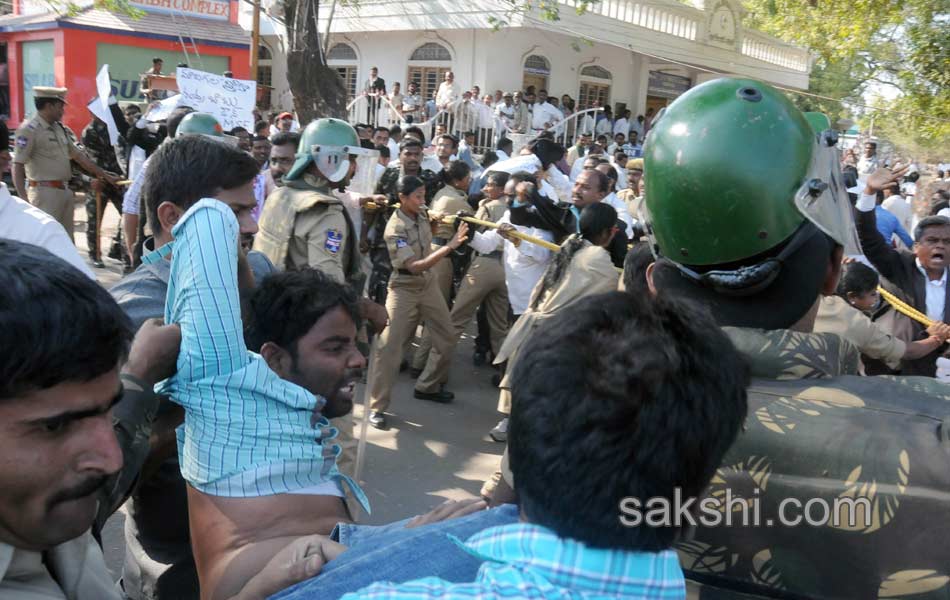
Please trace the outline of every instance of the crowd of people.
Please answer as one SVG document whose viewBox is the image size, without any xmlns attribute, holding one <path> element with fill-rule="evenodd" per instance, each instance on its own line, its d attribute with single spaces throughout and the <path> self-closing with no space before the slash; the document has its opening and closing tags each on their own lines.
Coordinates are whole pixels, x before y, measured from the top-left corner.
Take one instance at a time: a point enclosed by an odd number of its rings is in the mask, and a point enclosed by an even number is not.
<svg viewBox="0 0 950 600">
<path fill-rule="evenodd" d="M 93 599 L 277 598 L 685 598 L 688 579 L 707 593 L 871 598 L 893 574 L 942 568 L 950 558 L 943 529 L 949 509 L 932 499 L 950 491 L 941 438 L 932 434 L 950 394 L 937 367 L 948 347 L 950 230 L 947 181 L 936 180 L 924 212 L 907 199 L 920 170 L 879 159 L 871 141 L 860 159 L 839 150 L 834 132 L 802 114 L 783 94 L 757 81 L 722 77 L 688 91 L 658 117 L 611 119 L 607 106 L 571 131 L 553 131 L 565 112 L 533 90 L 486 99 L 506 131 L 528 135 L 520 148 L 504 133 L 479 152 L 478 127 L 435 122 L 430 133 L 411 118 L 426 105 L 401 94 L 399 125 L 357 124 L 326 117 L 300 125 L 290 112 L 225 132 L 215 117 L 181 105 L 161 124 L 112 104 L 127 151 L 110 154 L 100 143 L 104 124 L 95 117 L 77 145 L 61 122 L 66 90 L 35 87 L 37 115 L 16 130 L 13 166 L 19 200 L 0 189 L 0 325 L 4 358 L 0 374 L 0 597 Z M 352 405 L 364 375 L 368 424 L 385 430 L 409 401 L 452 403 L 452 360 L 474 319 L 478 333 L 472 362 L 490 366 L 500 421 L 489 433 L 503 456 L 476 500 L 447 503 L 421 516 L 374 528 L 354 522 L 372 508 L 357 479 Z M 873 527 L 734 528 L 661 521 L 631 526 L 618 517 L 622 500 L 678 502 L 740 491 L 774 517 L 787 497 L 834 499 L 880 482 Z M 72 164 L 84 171 L 89 196 L 122 205 L 127 273 L 109 292 L 100 287 L 71 241 Z M 104 523 L 124 503 L 126 556 L 119 588 L 112 583 L 98 542 Z M 468 102 L 449 72 L 434 101 Z M 399 378 L 415 379 L 413 399 L 393 397 Z M 880 299 L 879 286 L 908 304 L 902 312 Z M 366 94 L 385 94 L 385 83 L 373 69 Z M 822 558 L 830 550 L 848 558 L 847 573 Z M 505 112 L 528 104 L 531 124 Z M 724 563 L 710 570 L 710 554 L 722 551 Z M 703 136 L 681 135 L 685 120 Z"/>
</svg>

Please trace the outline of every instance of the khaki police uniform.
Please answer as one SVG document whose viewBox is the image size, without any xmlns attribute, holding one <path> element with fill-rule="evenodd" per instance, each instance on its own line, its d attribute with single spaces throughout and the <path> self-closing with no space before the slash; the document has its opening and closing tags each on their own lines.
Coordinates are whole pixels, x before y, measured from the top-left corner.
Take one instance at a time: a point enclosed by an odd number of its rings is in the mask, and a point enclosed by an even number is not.
<svg viewBox="0 0 950 600">
<path fill-rule="evenodd" d="M 635 219 L 641 219 L 639 212 L 643 199 L 642 197 L 637 196 L 636 192 L 630 189 L 626 189 L 616 193 L 618 198 L 624 203 L 630 216 Z"/>
<path fill-rule="evenodd" d="M 430 206 L 431 212 L 447 215 L 454 215 L 462 211 L 471 212 L 471 207 L 467 201 L 467 194 L 449 185 L 445 185 L 436 194 Z M 440 292 L 448 307 L 451 294 L 453 279 L 453 265 L 451 260 L 443 260 L 436 264 L 430 271 L 435 279 Z M 426 366 L 432 346 L 428 328 L 424 328 L 419 347 L 413 358 L 413 368 L 421 370 Z M 454 237 L 455 229 L 452 223 L 440 223 L 433 236 L 431 245 L 433 252 L 446 244 Z"/>
<path fill-rule="evenodd" d="M 444 354 L 450 352 L 452 333 L 449 310 L 438 288 L 431 270 L 414 275 L 405 268 L 407 261 L 423 259 L 431 253 L 432 234 L 427 214 L 424 210 L 414 218 L 398 209 L 390 218 L 385 229 L 384 237 L 389 253 L 393 271 L 389 280 L 386 306 L 391 325 L 380 334 L 372 359 L 376 365 L 371 369 L 372 377 L 368 383 L 371 411 L 385 411 L 390 403 L 390 395 L 399 367 L 406 342 L 420 320 L 424 320 L 432 334 L 433 347 Z"/>
<path fill-rule="evenodd" d="M 362 276 L 355 229 L 341 200 L 330 194 L 323 180 L 307 172 L 301 179 L 288 181 L 268 196 L 258 223 L 259 231 L 255 238 L 254 249 L 262 252 L 279 268 L 291 269 L 305 267 L 318 269 L 340 281 L 355 284 L 355 289 L 361 289 Z"/>
<path fill-rule="evenodd" d="M 490 332 L 492 352 L 497 355 L 507 332 L 509 303 L 503 261 L 503 241 L 496 250 L 488 254 L 479 254 L 473 260 L 461 284 L 451 312 L 451 318 L 454 335 L 451 342 L 453 351 L 480 304 L 485 303 Z M 416 389 L 426 392 L 435 392 L 447 381 L 453 352 L 445 354 L 433 349 L 417 382 Z M 504 200 L 483 200 L 476 214 L 476 218 L 497 223 L 509 208 Z"/>
<path fill-rule="evenodd" d="M 72 176 L 71 159 L 82 152 L 69 137 L 60 122 L 49 123 L 38 114 L 22 123 L 14 135 L 16 148 L 14 162 L 25 166 L 29 201 L 61 223 L 72 240 L 74 229 L 74 195 L 67 185 Z M 54 98 L 65 101 L 66 88 L 48 88 L 34 87 L 33 91 L 36 98 Z"/>
</svg>

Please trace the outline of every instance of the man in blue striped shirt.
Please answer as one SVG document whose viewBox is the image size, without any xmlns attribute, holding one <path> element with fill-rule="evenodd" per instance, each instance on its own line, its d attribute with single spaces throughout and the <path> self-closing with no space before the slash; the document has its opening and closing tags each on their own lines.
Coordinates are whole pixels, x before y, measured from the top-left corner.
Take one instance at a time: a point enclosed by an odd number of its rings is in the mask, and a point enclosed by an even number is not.
<svg viewBox="0 0 950 600">
<path fill-rule="evenodd" d="M 685 582 L 673 544 L 680 539 L 687 524 L 678 522 L 675 511 L 663 523 L 633 526 L 621 506 L 625 499 L 637 499 L 643 507 L 656 498 L 672 508 L 699 497 L 737 436 L 747 411 L 748 367 L 721 329 L 705 313 L 677 300 L 613 293 L 585 298 L 540 326 L 529 340 L 512 377 L 512 409 L 509 428 L 509 458 L 520 507 L 520 522 L 491 527 L 455 544 L 483 563 L 473 581 L 447 577 L 397 579 L 398 575 L 343 596 L 344 600 L 373 599 L 409 600 L 542 599 L 684 599 Z M 352 560 L 347 568 L 354 580 L 364 571 L 384 572 L 390 562 L 435 564 L 440 558 L 423 549 L 410 553 L 409 544 L 378 544 L 365 551 L 365 560 Z M 357 546 L 326 566 L 325 574 L 275 596 L 275 600 L 335 598 L 345 586 L 333 564 L 344 560 Z"/>
</svg>

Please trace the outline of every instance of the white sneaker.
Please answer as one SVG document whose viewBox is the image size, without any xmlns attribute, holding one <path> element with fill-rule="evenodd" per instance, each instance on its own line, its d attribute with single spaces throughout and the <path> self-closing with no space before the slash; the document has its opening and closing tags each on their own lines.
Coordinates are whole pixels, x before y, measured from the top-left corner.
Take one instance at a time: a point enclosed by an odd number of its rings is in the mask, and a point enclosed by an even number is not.
<svg viewBox="0 0 950 600">
<path fill-rule="evenodd" d="M 507 442 L 508 417 L 505 417 L 491 430 L 489 434 L 492 439 L 497 442 Z"/>
</svg>

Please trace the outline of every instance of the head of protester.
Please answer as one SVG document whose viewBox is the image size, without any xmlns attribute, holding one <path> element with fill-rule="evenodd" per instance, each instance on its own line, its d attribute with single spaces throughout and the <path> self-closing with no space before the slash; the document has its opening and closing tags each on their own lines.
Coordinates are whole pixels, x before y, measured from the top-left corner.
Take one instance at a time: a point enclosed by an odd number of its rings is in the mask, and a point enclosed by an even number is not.
<svg viewBox="0 0 950 600">
<path fill-rule="evenodd" d="M 216 198 L 228 204 L 236 215 L 242 236 L 251 236 L 258 231 L 250 212 L 257 206 L 254 192 L 254 180 L 259 171 L 255 160 L 251 155 L 230 144 L 223 144 L 205 135 L 184 135 L 162 145 L 152 157 L 153 163 L 162 166 L 147 170 L 143 192 L 157 248 L 173 239 L 172 231 L 179 220 L 191 207 L 204 198 Z M 178 127 L 180 135 L 185 121 Z"/>
<path fill-rule="evenodd" d="M 855 261 L 844 265 L 836 290 L 837 295 L 854 307 L 868 314 L 879 306 L 880 300 L 880 294 L 877 289 L 881 278 L 874 269 L 863 263 Z"/>
<path fill-rule="evenodd" d="M 859 254 L 851 207 L 840 176 L 833 131 L 816 133 L 804 116 L 784 94 L 758 81 L 723 77 L 695 87 L 668 106 L 654 122 L 644 153 L 644 178 L 648 191 L 644 205 L 652 247 L 657 259 L 650 276 L 658 291 L 681 293 L 704 303 L 721 324 L 769 329 L 791 328 L 816 308 L 819 294 L 831 295 L 835 290 L 843 252 Z"/>
<path fill-rule="evenodd" d="M 646 507 L 648 500 L 662 499 L 672 505 L 675 498 L 695 498 L 704 491 L 742 427 L 747 409 L 748 368 L 725 334 L 705 312 L 680 300 L 614 292 L 585 298 L 541 324 L 526 343 L 512 375 L 512 407 L 509 429 L 509 461 L 524 522 L 548 529 L 558 536 L 594 548 L 646 553 L 661 552 L 683 538 L 686 529 L 679 524 L 630 527 L 618 520 L 618 503 L 633 497 Z M 674 564 L 676 579 L 682 575 L 674 552 L 669 552 Z"/>
<path fill-rule="evenodd" d="M 296 154 L 300 141 L 300 135 L 294 132 L 280 132 L 270 137 L 270 143 L 269 166 L 271 175 L 277 185 L 282 187 L 284 177 L 294 165 L 296 160 Z"/>
<path fill-rule="evenodd" d="M 323 118 L 311 122 L 301 134 L 295 162 L 284 178 L 285 182 L 303 179 L 309 176 L 319 181 L 325 181 L 334 188 L 344 189 L 355 173 L 357 156 L 372 156 L 374 151 L 363 149 L 355 129 L 345 121 L 333 118 Z"/>
<path fill-rule="evenodd" d="M 123 393 L 118 372 L 128 353 L 132 337 L 131 323 L 106 290 L 73 266 L 40 247 L 10 240 L 0 240 L 0 272 L 4 273 L 4 283 L 0 288 L 0 348 L 4 357 L 0 371 L 0 449 L 4 458 L 0 463 L 0 543 L 31 551 L 44 551 L 80 536 L 92 526 L 100 493 L 108 478 L 122 467 L 123 457 L 113 430 L 111 409 Z"/>
<path fill-rule="evenodd" d="M 913 232 L 914 242 L 913 250 L 922 268 L 929 273 L 934 273 L 932 279 L 938 279 L 942 276 L 944 271 L 950 264 L 950 217 L 939 215 L 924 217 L 916 225 Z"/>
<path fill-rule="evenodd" d="M 360 322 L 357 296 L 351 288 L 317 269 L 304 268 L 275 274 L 264 279 L 251 298 L 248 330 L 249 346 L 252 351 L 258 352 L 277 375 L 306 389 L 315 395 L 327 399 L 320 413 L 329 419 L 348 414 L 352 410 L 354 388 L 365 362 L 356 345 L 357 328 Z"/>
</svg>

